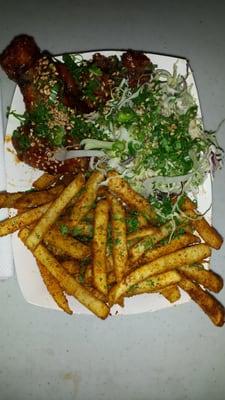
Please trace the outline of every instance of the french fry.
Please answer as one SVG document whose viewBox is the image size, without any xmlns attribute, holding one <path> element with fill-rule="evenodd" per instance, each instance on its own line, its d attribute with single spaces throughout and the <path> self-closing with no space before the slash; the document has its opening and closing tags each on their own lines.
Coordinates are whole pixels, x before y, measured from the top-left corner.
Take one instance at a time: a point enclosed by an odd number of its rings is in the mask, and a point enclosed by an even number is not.
<svg viewBox="0 0 225 400">
<path fill-rule="evenodd" d="M 192 244 L 200 242 L 200 238 L 190 233 L 186 233 L 172 240 L 167 244 L 151 249 L 147 250 L 139 260 L 138 263 L 142 263 L 142 264 L 150 262 L 164 255 L 166 255 Z"/>
<path fill-rule="evenodd" d="M 82 218 L 81 222 L 84 222 L 92 224 L 94 220 L 94 209 L 92 209 L 94 208 L 90 209 L 86 215 Z"/>
<path fill-rule="evenodd" d="M 109 308 L 105 303 L 98 299 L 93 295 L 84 287 L 80 284 L 69 274 L 64 269 L 52 254 L 40 243 L 33 252 L 33 254 L 39 262 L 43 264 L 47 269 L 57 280 L 66 293 L 74 297 L 82 304 L 100 318 L 104 319 L 108 316 L 109 312 Z M 29 237 L 29 229 L 25 228 L 19 232 L 19 236 L 26 245 L 26 238 Z"/>
<path fill-rule="evenodd" d="M 111 254 L 107 254 L 106 257 L 106 265 L 107 273 L 111 273 L 109 272 L 114 271 L 114 269 L 113 258 Z"/>
<path fill-rule="evenodd" d="M 116 278 L 115 273 L 116 272 L 112 271 L 108 273 L 107 278 L 107 282 L 108 286 L 109 286 L 117 282 Z"/>
<path fill-rule="evenodd" d="M 45 191 L 19 192 L 14 193 L 12 192 L 0 192 L 0 208 L 9 208 L 22 209 L 33 208 L 53 201 L 63 188 L 63 185 L 58 185 Z"/>
<path fill-rule="evenodd" d="M 13 217 L 9 218 L 6 219 L 0 222 L 0 236 L 5 236 L 18 230 L 40 219 L 50 206 L 51 203 L 26 211 L 25 211 Z"/>
<path fill-rule="evenodd" d="M 70 259 L 70 260 L 63 261 L 61 264 L 64 269 L 78 281 L 78 283 L 85 284 L 85 276 L 86 266 L 84 269 L 83 267 L 78 261 L 74 259 Z"/>
<path fill-rule="evenodd" d="M 37 207 L 37 206 L 51 202 L 61 193 L 64 188 L 64 186 L 62 185 L 58 185 L 48 190 L 29 192 L 22 194 L 19 198 L 15 200 L 13 207 L 17 209 L 25 209 Z"/>
<path fill-rule="evenodd" d="M 92 264 L 88 264 L 90 265 L 87 265 L 86 270 L 85 268 L 84 281 L 85 285 L 93 285 L 93 269 Z"/>
<path fill-rule="evenodd" d="M 127 242 L 127 246 L 128 250 L 132 247 L 134 246 L 139 242 L 141 241 L 138 239 L 134 239 L 132 240 L 128 240 Z"/>
<path fill-rule="evenodd" d="M 67 261 L 69 256 L 65 252 L 55 245 L 50 244 L 46 239 L 44 236 L 43 241 L 45 246 L 51 254 L 52 253 L 59 261 L 59 258 L 61 262 Z M 29 236 L 31 230 L 30 225 L 26 227 L 29 229 L 23 229 L 23 228 L 20 230 L 18 236 L 23 241 L 24 245 L 26 241 L 28 236 Z"/>
<path fill-rule="evenodd" d="M 55 201 L 51 205 L 36 226 L 31 232 L 27 240 L 27 246 L 30 250 L 34 250 L 41 241 L 43 237 L 50 227 L 56 220 L 69 202 L 80 190 L 83 185 L 84 181 L 84 176 L 80 172 L 75 178 L 63 191 Z"/>
<path fill-rule="evenodd" d="M 15 208 L 15 203 L 23 194 L 23 192 L 21 192 L 13 193 L 4 191 L 0 193 L 0 208 Z"/>
<path fill-rule="evenodd" d="M 127 242 L 128 248 L 130 243 L 134 243 L 138 241 L 138 240 L 135 239 L 135 240 L 128 239 L 129 235 L 135 234 L 137 232 L 141 229 L 143 228 L 147 228 L 149 226 L 149 222 L 140 212 L 134 211 L 127 211 L 126 215 L 127 235 Z"/>
<path fill-rule="evenodd" d="M 130 287 L 138 283 L 147 279 L 153 275 L 169 271 L 169 270 L 176 269 L 184 265 L 187 265 L 199 262 L 206 258 L 210 256 L 211 252 L 210 248 L 205 244 L 199 244 L 184 248 L 168 255 L 159 258 L 149 263 L 143 265 L 133 271 L 125 277 L 110 290 L 109 295 L 109 301 L 111 305 L 116 303 L 119 298 L 124 295 L 125 292 L 129 291 Z"/>
<path fill-rule="evenodd" d="M 192 221 L 192 224 L 196 230 L 205 242 L 210 246 L 216 249 L 220 248 L 223 242 L 223 238 L 221 236 L 214 227 L 210 226 L 208 222 L 207 222 L 205 218 L 200 218 L 202 219 L 196 219 L 196 221 Z"/>
<path fill-rule="evenodd" d="M 34 255 L 39 261 L 43 263 L 46 267 L 60 283 L 61 287 L 63 287 L 67 294 L 74 296 L 77 300 L 100 318 L 104 319 L 108 316 L 109 310 L 107 305 L 93 295 L 85 288 L 81 285 L 70 275 L 62 268 L 58 262 L 47 250 L 43 245 L 38 245 L 34 251 Z"/>
<path fill-rule="evenodd" d="M 223 240 L 222 236 L 218 233 L 216 229 L 209 224 L 204 217 L 199 216 L 195 211 L 194 207 L 195 207 L 194 203 L 188 198 L 186 198 L 184 203 L 182 206 L 182 208 L 188 216 L 192 218 L 191 224 L 196 230 L 204 241 L 210 246 L 216 249 L 220 248 L 223 242 Z"/>
<path fill-rule="evenodd" d="M 214 292 L 219 292 L 223 287 L 223 279 L 213 271 L 204 269 L 204 267 L 199 265 L 191 265 L 187 266 L 182 266 L 179 270 L 185 277 L 202 285 L 207 289 Z"/>
<path fill-rule="evenodd" d="M 148 220 L 154 224 L 156 223 L 156 217 L 155 213 L 153 209 L 147 200 L 138 193 L 132 189 L 128 183 L 115 171 L 109 171 L 108 174 L 108 185 L 109 189 L 128 205 L 132 208 L 138 211 L 145 216 Z"/>
<path fill-rule="evenodd" d="M 93 235 L 93 225 L 90 223 L 84 221 L 80 221 L 74 228 L 69 216 L 66 215 L 61 218 L 60 219 L 58 222 L 59 227 L 65 225 L 73 236 L 79 236 L 92 237 Z"/>
<path fill-rule="evenodd" d="M 107 280 L 106 254 L 107 236 L 107 232 L 109 216 L 109 204 L 107 200 L 100 200 L 97 204 L 95 211 L 94 229 L 94 233 L 92 245 L 93 263 L 93 281 L 94 285 L 99 291 L 105 295 L 108 293 Z"/>
<path fill-rule="evenodd" d="M 93 235 L 93 225 L 89 223 L 81 221 L 75 226 L 77 227 L 72 228 L 72 235 L 76 237 L 77 236 L 82 236 L 91 238 Z"/>
<path fill-rule="evenodd" d="M 109 276 L 113 276 L 113 283 L 117 282 L 116 281 L 113 264 L 112 257 L 113 256 L 107 256 L 106 254 L 106 262 L 107 278 L 107 282 L 109 285 L 108 279 L 110 279 Z M 88 264 L 85 270 L 84 280 L 85 284 L 90 285 L 94 284 L 93 283 L 93 268 L 92 264 Z"/>
<path fill-rule="evenodd" d="M 206 291 L 205 291 L 198 285 L 188 279 L 184 278 L 178 283 L 181 288 L 182 289 L 187 292 L 194 302 L 196 302 L 208 316 L 211 320 L 216 326 L 222 326 L 224 323 L 225 316 L 225 312 L 223 306 L 210 294 Z"/>
<path fill-rule="evenodd" d="M 59 283 L 52 274 L 48 271 L 44 265 L 37 261 L 37 264 L 44 283 L 49 293 L 53 298 L 59 307 L 60 308 L 67 313 L 71 315 L 73 312 L 70 308 L 68 302 L 68 301 Z"/>
<path fill-rule="evenodd" d="M 43 173 L 40 177 L 35 180 L 32 185 L 33 187 L 39 190 L 43 190 L 48 188 L 48 187 L 52 185 L 58 181 L 59 177 L 58 175 L 51 175 L 47 173 Z"/>
<path fill-rule="evenodd" d="M 150 248 L 151 248 L 157 243 L 166 237 L 171 233 L 171 225 L 170 223 L 166 223 L 166 224 L 160 227 L 155 233 L 145 237 L 137 243 L 131 247 L 129 249 L 129 264 L 131 265 L 135 264 L 142 255 Z"/>
<path fill-rule="evenodd" d="M 135 231 L 131 233 L 127 234 L 127 241 L 136 240 L 140 240 L 146 237 L 146 236 L 150 236 L 155 234 L 159 232 L 159 229 L 155 227 L 151 226 L 147 226 L 149 227 L 144 227 L 141 229 Z"/>
<path fill-rule="evenodd" d="M 107 298 L 102 292 L 98 291 L 95 287 L 91 287 L 85 286 L 86 289 L 93 295 L 98 299 L 103 302 L 106 303 L 107 303 Z"/>
<path fill-rule="evenodd" d="M 145 280 L 134 285 L 129 287 L 129 289 L 126 293 L 126 297 L 130 297 L 134 295 L 146 293 L 152 293 L 160 291 L 161 289 L 177 283 L 181 280 L 181 278 L 178 272 L 174 270 L 155 275 L 150 277 Z"/>
<path fill-rule="evenodd" d="M 58 260 L 63 261 L 68 260 L 68 256 L 69 257 L 64 251 L 53 245 L 48 242 L 44 236 L 43 241 L 43 242 L 46 247 Z M 30 226 L 29 227 L 30 229 Z"/>
<path fill-rule="evenodd" d="M 63 252 L 66 256 L 72 257 L 78 260 L 82 259 L 90 255 L 91 251 L 89 247 L 76 239 L 66 235 L 62 235 L 56 227 L 53 227 L 45 234 L 44 239 L 47 243 Z"/>
<path fill-rule="evenodd" d="M 59 225 L 65 225 L 69 228 L 68 229 L 76 233 L 77 232 L 82 235 L 87 236 L 92 236 L 93 234 L 94 211 L 94 209 L 91 209 L 83 219 L 74 227 L 72 221 L 71 223 L 70 215 L 70 211 L 68 208 L 67 212 L 60 216 L 56 223 Z"/>
<path fill-rule="evenodd" d="M 107 198 L 109 194 L 108 188 L 105 186 L 101 186 L 99 187 L 98 188 L 97 193 L 97 197 L 100 198 Z"/>
<path fill-rule="evenodd" d="M 179 289 L 176 285 L 173 285 L 166 287 L 163 289 L 162 289 L 159 291 L 161 295 L 167 299 L 170 303 L 173 303 L 179 300 L 181 296 L 181 294 Z"/>
<path fill-rule="evenodd" d="M 191 200 L 189 197 L 185 196 L 182 204 L 182 210 L 193 210 L 193 211 L 197 209 L 197 203 Z"/>
<path fill-rule="evenodd" d="M 97 316 L 104 319 L 108 316 L 110 307 L 117 303 L 123 307 L 125 298 L 145 293 L 160 293 L 172 304 L 180 298 L 179 287 L 187 292 L 200 306 L 217 326 L 223 326 L 225 315 L 223 307 L 205 290 L 200 287 L 219 293 L 223 286 L 222 278 L 197 263 L 202 263 L 211 253 L 210 247 L 220 248 L 223 239 L 217 232 L 203 217 L 198 214 L 196 204 L 186 197 L 181 206 L 179 227 L 184 228 L 184 233 L 172 240 L 168 241 L 175 228 L 170 221 L 159 227 L 155 212 L 147 200 L 133 190 L 126 181 L 115 171 L 108 172 L 107 187 L 99 185 L 105 177 L 102 172 L 94 171 L 86 182 L 83 174 L 53 177 L 46 175 L 34 184 L 39 190 L 31 192 L 0 193 L 0 206 L 18 209 L 18 216 L 0 222 L 0 236 L 13 232 L 20 228 L 19 236 L 35 257 L 42 277 L 49 292 L 59 306 L 68 314 L 72 313 L 65 294 L 72 295 Z M 113 241 L 108 241 L 109 227 Z M 109 224 L 109 214 L 111 214 L 111 224 Z M 198 236 L 192 233 L 197 230 Z M 206 242 L 202 244 L 200 237 Z"/>
<path fill-rule="evenodd" d="M 79 275 L 80 273 L 80 265 L 78 261 L 74 259 L 72 260 L 67 260 L 62 262 L 61 264 L 62 266 L 69 274 L 74 275 Z"/>
<path fill-rule="evenodd" d="M 143 214 L 139 213 L 137 213 L 137 217 L 138 227 L 140 229 L 149 225 L 149 223 L 147 219 L 145 218 Z"/>
<path fill-rule="evenodd" d="M 74 227 L 84 218 L 93 206 L 94 203 L 96 199 L 98 187 L 100 183 L 104 178 L 104 176 L 101 172 L 97 171 L 94 171 L 88 180 L 81 195 L 80 195 L 71 212 L 71 225 Z"/>
<path fill-rule="evenodd" d="M 114 269 L 117 281 L 118 283 L 122 279 L 127 269 L 127 264 L 128 254 L 126 240 L 126 221 L 125 210 L 123 206 L 115 197 L 111 196 L 110 200 L 111 210 L 112 239 L 112 247 L 113 261 Z"/>
</svg>

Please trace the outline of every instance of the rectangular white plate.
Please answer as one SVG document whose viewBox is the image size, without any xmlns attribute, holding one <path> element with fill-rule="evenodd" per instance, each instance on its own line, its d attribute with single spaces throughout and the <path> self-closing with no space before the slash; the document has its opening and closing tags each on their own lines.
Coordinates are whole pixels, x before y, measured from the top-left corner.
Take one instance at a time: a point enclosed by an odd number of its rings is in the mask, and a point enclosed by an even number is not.
<svg viewBox="0 0 225 400">
<path fill-rule="evenodd" d="M 19 285 L 25 299 L 29 303 L 43 307 L 53 309 L 59 309 L 47 290 L 41 279 L 38 268 L 32 255 L 24 246 L 15 233 L 13 236 L 13 249 L 16 271 Z M 20 190 L 27 190 L 31 188 L 31 184 L 37 177 L 41 175 L 41 172 L 32 168 L 17 160 L 10 138 L 12 133 L 18 126 L 18 122 L 14 117 L 9 116 L 7 128 L 7 138 L 5 146 L 6 165 L 7 175 L 7 190 L 12 192 Z M 114 306 L 111 311 L 112 315 L 116 313 L 121 314 L 134 314 L 157 310 L 173 306 L 174 304 L 169 303 L 165 298 L 158 294 L 148 294 L 126 299 L 124 309 L 118 306 Z M 150 53 L 146 53 L 154 64 L 161 68 L 172 72 L 174 63 L 177 63 L 177 68 L 179 73 L 186 76 L 187 70 L 189 71 L 188 80 L 188 84 L 192 84 L 192 93 L 200 110 L 198 114 L 201 118 L 201 112 L 197 89 L 191 69 L 186 59 Z M 211 180 L 209 175 L 200 190 L 198 197 L 199 211 L 204 212 L 210 207 L 212 199 L 211 190 Z M 17 87 L 14 94 L 11 109 L 20 113 L 24 113 L 24 105 L 22 96 L 18 87 Z M 68 297 L 71 308 L 78 314 L 90 314 L 89 310 L 85 308 L 72 297 Z M 189 297 L 186 293 L 182 292 L 182 297 L 175 305 L 181 304 L 189 301 Z M 112 55 L 121 55 L 122 51 L 101 51 L 101 53 L 107 56 Z M 92 58 L 93 52 L 82 53 L 84 59 Z M 209 211 L 206 216 L 209 221 L 211 218 L 211 214 Z"/>
</svg>

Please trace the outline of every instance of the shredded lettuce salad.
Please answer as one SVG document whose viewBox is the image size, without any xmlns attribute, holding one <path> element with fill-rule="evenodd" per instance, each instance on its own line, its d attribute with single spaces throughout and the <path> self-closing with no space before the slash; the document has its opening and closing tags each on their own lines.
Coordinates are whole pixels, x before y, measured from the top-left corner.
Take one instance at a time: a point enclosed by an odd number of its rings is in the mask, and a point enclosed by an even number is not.
<svg viewBox="0 0 225 400">
<path fill-rule="evenodd" d="M 197 193 L 207 174 L 212 172 L 222 163 L 222 151 L 218 145 L 214 132 L 208 132 L 204 130 L 202 121 L 198 116 L 198 107 L 191 91 L 191 86 L 187 84 L 187 78 L 178 73 L 176 63 L 172 73 L 155 67 L 150 81 L 134 89 L 129 88 L 127 79 L 123 79 L 113 92 L 110 100 L 97 112 L 85 115 L 76 116 L 75 124 L 77 131 L 82 133 L 84 138 L 80 143 L 82 148 L 87 151 L 94 150 L 101 151 L 99 159 L 92 157 L 90 163 L 91 170 L 103 166 L 107 169 L 115 169 L 127 179 L 133 188 L 146 197 L 151 196 L 157 191 L 169 194 L 178 194 L 185 192 Z"/>
</svg>

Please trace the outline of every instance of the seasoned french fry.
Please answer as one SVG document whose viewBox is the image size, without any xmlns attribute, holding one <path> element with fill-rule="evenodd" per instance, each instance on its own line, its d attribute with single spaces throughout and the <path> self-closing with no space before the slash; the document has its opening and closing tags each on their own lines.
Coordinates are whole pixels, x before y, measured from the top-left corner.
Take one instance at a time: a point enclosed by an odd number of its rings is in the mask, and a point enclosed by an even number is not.
<svg viewBox="0 0 225 400">
<path fill-rule="evenodd" d="M 0 208 L 15 208 L 15 203 L 23 194 L 23 192 L 21 192 L 13 193 L 4 191 L 0 193 Z"/>
<path fill-rule="evenodd" d="M 77 299 L 81 303 L 96 315 L 102 319 L 105 319 L 109 313 L 109 309 L 105 303 L 98 299 L 93 295 L 84 287 L 80 284 L 69 274 L 64 269 L 51 253 L 40 243 L 36 248 L 33 253 L 37 260 L 44 265 L 51 274 L 55 277 L 67 294 L 71 295 Z M 19 236 L 26 245 L 26 239 L 29 234 L 29 230 L 25 227 L 19 234 Z"/>
<path fill-rule="evenodd" d="M 93 235 L 93 225 L 90 223 L 84 221 L 80 221 L 74 228 L 69 216 L 66 215 L 61 218 L 60 219 L 58 222 L 59 227 L 63 226 L 64 225 L 67 227 L 70 232 L 72 236 L 79 236 L 92 237 Z"/>
<path fill-rule="evenodd" d="M 108 171 L 108 186 L 111 191 L 119 197 L 132 208 L 138 211 L 144 215 L 148 220 L 154 224 L 156 223 L 156 216 L 154 211 L 148 201 L 143 197 L 132 189 L 128 183 L 115 171 Z"/>
<path fill-rule="evenodd" d="M 93 208 L 91 209 L 90 210 L 82 219 L 81 222 L 84 222 L 92 224 L 94 220 L 94 210 Z"/>
<path fill-rule="evenodd" d="M 200 242 L 200 238 L 190 233 L 186 233 L 172 240 L 167 244 L 151 249 L 147 250 L 143 255 L 138 261 L 138 263 L 142 263 L 142 264 L 150 262 L 164 255 L 166 255 L 192 244 Z"/>
<path fill-rule="evenodd" d="M 207 222 L 205 218 L 200 218 L 202 219 L 197 219 L 196 221 L 192 221 L 193 226 L 205 242 L 210 246 L 216 249 L 220 248 L 223 242 L 223 238 L 221 236 L 214 227 L 210 226 L 208 222 Z"/>
<path fill-rule="evenodd" d="M 159 229 L 155 227 L 151 226 L 149 226 L 135 231 L 131 233 L 127 234 L 127 241 L 136 240 L 140 240 L 148 236 L 154 235 L 159 232 Z"/>
<path fill-rule="evenodd" d="M 138 232 L 140 229 L 145 228 L 149 226 L 149 222 L 140 212 L 134 211 L 127 211 L 126 218 L 127 232 L 127 236 L 131 235 L 130 234 Z M 131 243 L 134 241 L 127 238 L 128 244 L 127 242 L 128 247 L 130 242 Z"/>
<path fill-rule="evenodd" d="M 73 312 L 70 308 L 68 302 L 68 301 L 59 283 L 55 277 L 48 271 L 44 265 L 37 261 L 37 264 L 44 283 L 48 291 L 55 301 L 59 307 L 60 308 L 67 313 L 71 315 Z"/>
<path fill-rule="evenodd" d="M 199 265 L 192 265 L 188 266 L 182 266 L 179 270 L 185 277 L 202 285 L 207 289 L 214 292 L 219 292 L 223 287 L 223 279 L 213 271 L 204 269 L 204 267 Z"/>
<path fill-rule="evenodd" d="M 57 228 L 53 226 L 45 235 L 44 237 L 44 241 L 46 240 L 47 243 L 56 248 L 60 250 L 66 255 L 70 257 L 72 257 L 78 260 L 82 259 L 90 255 L 91 251 L 89 247 L 76 239 L 66 235 L 62 235 Z"/>
<path fill-rule="evenodd" d="M 159 258 L 138 268 L 125 277 L 110 290 L 109 295 L 109 301 L 111 305 L 116 303 L 119 298 L 124 295 L 124 293 L 128 291 L 131 286 L 135 285 L 140 282 L 145 280 L 153 275 L 165 272 L 174 269 L 181 267 L 181 266 L 199 262 L 204 259 L 210 256 L 211 252 L 210 248 L 205 244 L 199 244 L 184 248 L 168 255 Z"/>
<path fill-rule="evenodd" d="M 59 226 L 61 225 L 65 225 L 69 228 L 68 229 L 76 233 L 77 232 L 82 235 L 87 236 L 92 236 L 93 232 L 94 213 L 94 209 L 91 209 L 87 214 L 74 228 L 70 218 L 70 211 L 68 208 L 67 212 L 60 216 L 57 222 Z"/>
<path fill-rule="evenodd" d="M 52 185 L 58 181 L 59 177 L 58 175 L 51 175 L 47 173 L 43 173 L 40 177 L 35 180 L 32 185 L 33 187 L 39 190 L 43 190 L 48 188 L 48 187 Z"/>
<path fill-rule="evenodd" d="M 143 281 L 133 285 L 129 287 L 129 289 L 126 293 L 126 297 L 130 297 L 134 295 L 145 293 L 152 293 L 156 292 L 161 291 L 161 289 L 177 283 L 181 280 L 181 278 L 178 272 L 174 270 L 173 270 L 171 271 L 170 271 L 152 276 Z"/>
<path fill-rule="evenodd" d="M 0 236 L 5 236 L 18 230 L 40 219 L 50 206 L 51 203 L 50 203 L 21 213 L 13 217 L 7 219 L 0 222 Z"/>
<path fill-rule="evenodd" d="M 114 268 L 113 259 L 112 255 L 106 255 L 106 265 L 107 273 L 111 273 L 109 272 L 114 271 Z"/>
<path fill-rule="evenodd" d="M 206 312 L 216 326 L 222 326 L 225 319 L 225 310 L 205 289 L 216 292 L 223 288 L 223 279 L 215 273 L 206 269 L 201 265 L 211 254 L 211 247 L 219 249 L 223 240 L 216 230 L 198 213 L 196 204 L 186 197 L 176 210 L 179 224 L 176 229 L 176 220 L 171 220 L 160 226 L 155 210 L 146 199 L 132 189 L 127 181 L 115 171 L 108 172 L 107 179 L 103 184 L 108 186 L 101 186 L 105 173 L 95 170 L 86 181 L 82 173 L 75 175 L 71 174 L 55 177 L 45 174 L 33 184 L 37 191 L 12 193 L 0 192 L 0 207 L 8 207 L 17 209 L 17 216 L 0 222 L 0 237 L 20 229 L 19 236 L 24 243 L 31 251 L 37 262 L 43 280 L 49 292 L 60 308 L 69 314 L 73 314 L 65 294 L 71 295 L 97 316 L 104 319 L 109 315 L 110 307 L 117 303 L 123 308 L 125 298 L 141 294 L 157 293 L 163 296 L 171 303 L 178 301 L 181 295 L 179 287 L 186 291 L 190 296 Z M 183 228 L 183 234 L 178 228 Z M 202 239 L 206 243 L 200 243 Z"/>
<path fill-rule="evenodd" d="M 127 241 L 127 246 L 128 250 L 132 247 L 134 246 L 139 242 L 141 241 L 138 239 L 134 239 L 132 240 Z"/>
<path fill-rule="evenodd" d="M 61 264 L 63 267 L 69 274 L 74 275 L 78 275 L 80 272 L 80 265 L 78 261 L 74 259 L 72 260 L 67 260 L 62 262 Z"/>
<path fill-rule="evenodd" d="M 196 302 L 209 317 L 213 323 L 217 326 L 222 326 L 224 323 L 225 318 L 225 314 L 224 307 L 210 294 L 206 291 L 205 291 L 198 285 L 188 279 L 184 278 L 178 283 L 181 288 L 182 289 L 187 292 L 194 302 Z"/>
<path fill-rule="evenodd" d="M 173 303 L 179 300 L 181 296 L 180 290 L 179 289 L 176 285 L 172 285 L 160 290 L 160 294 L 164 296 L 170 303 Z"/>
<path fill-rule="evenodd" d="M 108 293 L 107 280 L 106 254 L 107 236 L 107 232 L 109 216 L 109 204 L 107 200 L 100 200 L 97 204 L 95 211 L 94 229 L 94 233 L 92 245 L 93 261 L 93 281 L 94 285 L 99 291 L 105 295 Z"/>
<path fill-rule="evenodd" d="M 100 198 L 104 197 L 102 198 L 107 198 L 109 194 L 108 188 L 105 186 L 102 186 L 98 187 L 97 193 L 97 197 L 102 197 Z"/>
<path fill-rule="evenodd" d="M 117 281 L 118 282 L 120 281 L 126 272 L 127 268 L 127 264 L 128 254 L 126 242 L 126 221 L 125 210 L 123 206 L 113 195 L 110 199 L 111 211 L 112 238 L 112 247 L 113 261 L 114 269 Z"/>
<path fill-rule="evenodd" d="M 60 261 L 67 260 L 68 260 L 68 256 L 64 251 L 53 245 L 48 242 L 44 236 L 43 241 L 46 247 L 56 258 L 62 260 Z M 30 226 L 29 227 L 30 229 Z"/>
<path fill-rule="evenodd" d="M 0 192 L 0 208 L 9 208 L 22 209 L 33 208 L 50 202 L 54 200 L 57 195 L 64 189 L 63 185 L 58 185 L 48 190 L 26 192 L 15 192 L 17 193 L 9 192 Z"/>
<path fill-rule="evenodd" d="M 110 279 L 109 276 L 113 277 L 111 283 L 115 283 L 116 281 L 113 264 L 112 257 L 113 256 L 106 256 L 106 261 L 107 279 L 107 283 L 109 284 L 108 278 L 109 279 Z M 88 285 L 92 285 L 93 283 L 93 269 L 92 264 L 88 264 L 85 270 L 84 282 Z"/>
<path fill-rule="evenodd" d="M 85 217 L 92 207 L 96 199 L 98 187 L 100 183 L 104 178 L 104 176 L 101 172 L 97 171 L 94 171 L 88 180 L 81 195 L 80 195 L 71 212 L 71 225 L 74 227 Z"/>
<path fill-rule="evenodd" d="M 83 267 L 78 261 L 73 259 L 74 260 L 67 260 L 62 262 L 61 264 L 64 269 L 78 281 L 78 283 L 85 284 L 85 276 L 86 266 L 84 269 Z"/>
<path fill-rule="evenodd" d="M 84 281 L 85 285 L 92 285 L 93 283 L 93 269 L 92 264 L 91 264 L 87 265 L 87 266 L 85 270 L 84 277 Z"/>
<path fill-rule="evenodd" d="M 14 204 L 14 208 L 19 209 L 24 209 L 37 207 L 37 206 L 51 202 L 61 193 L 64 188 L 64 186 L 62 185 L 58 185 L 48 190 L 30 192 L 26 192 L 17 199 L 15 200 Z"/>
<path fill-rule="evenodd" d="M 107 303 L 107 298 L 104 294 L 99 291 L 94 287 L 85 286 L 86 289 L 93 295 L 98 299 L 105 303 Z"/>
<path fill-rule="evenodd" d="M 72 235 L 76 237 L 77 236 L 82 236 L 91 238 L 93 235 L 93 225 L 89 223 L 81 221 L 73 228 L 72 229 Z"/>
<path fill-rule="evenodd" d="M 196 230 L 204 241 L 210 246 L 216 249 L 220 248 L 223 242 L 223 240 L 222 236 L 218 233 L 216 229 L 209 224 L 204 217 L 199 216 L 195 211 L 194 208 L 195 206 L 193 202 L 188 198 L 186 198 L 184 203 L 182 206 L 182 208 L 188 216 L 192 218 L 192 222 L 191 220 L 192 225 Z"/>
<path fill-rule="evenodd" d="M 185 197 L 182 204 L 182 209 L 185 210 L 193 210 L 193 211 L 197 209 L 197 203 L 191 200 L 189 197 L 185 196 Z"/>
<path fill-rule="evenodd" d="M 69 202 L 80 190 L 84 183 L 84 176 L 80 172 L 75 178 L 63 191 L 55 201 L 51 205 L 36 226 L 31 232 L 27 240 L 27 247 L 31 250 L 35 249 L 35 248 L 41 241 L 43 237 L 50 227 L 56 220 Z"/>
<path fill-rule="evenodd" d="M 147 219 L 145 218 L 143 214 L 139 213 L 137 213 L 137 217 L 138 227 L 140 229 L 149 225 L 149 223 Z"/>
<path fill-rule="evenodd" d="M 159 228 L 155 233 L 145 237 L 140 241 L 131 247 L 129 249 L 129 264 L 131 265 L 135 264 L 142 255 L 150 248 L 151 248 L 157 243 L 161 240 L 168 236 L 171 232 L 171 225 L 172 224 L 168 223 Z"/>
<path fill-rule="evenodd" d="M 98 299 L 93 295 L 85 288 L 81 285 L 70 275 L 62 268 L 58 262 L 47 250 L 43 245 L 38 245 L 34 252 L 34 255 L 39 261 L 43 263 L 46 267 L 55 277 L 60 283 L 60 284 L 68 294 L 74 296 L 81 303 L 100 318 L 105 319 L 109 312 L 109 310 L 105 303 Z"/>
<path fill-rule="evenodd" d="M 112 285 L 112 284 L 116 283 L 117 280 L 116 279 L 115 272 L 114 271 L 110 271 L 107 276 L 107 283 L 108 285 Z"/>
</svg>

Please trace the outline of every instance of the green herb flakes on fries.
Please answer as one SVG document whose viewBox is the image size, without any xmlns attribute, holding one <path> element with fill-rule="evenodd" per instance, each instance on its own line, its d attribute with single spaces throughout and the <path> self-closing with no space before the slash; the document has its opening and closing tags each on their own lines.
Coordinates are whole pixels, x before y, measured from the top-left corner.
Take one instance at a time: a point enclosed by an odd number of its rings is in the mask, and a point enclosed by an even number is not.
<svg viewBox="0 0 225 400">
<path fill-rule="evenodd" d="M 151 293 L 156 293 L 170 303 L 176 303 L 182 295 L 182 290 L 188 293 L 193 300 L 208 316 L 215 325 L 223 326 L 225 314 L 223 306 L 208 292 L 218 293 L 223 288 L 223 279 L 213 271 L 205 269 L 204 262 L 210 256 L 213 248 L 218 249 L 222 243 L 222 239 L 215 229 L 201 219 L 188 218 L 188 216 L 198 216 L 197 206 L 188 199 L 183 202 L 180 219 L 178 213 L 175 227 L 169 219 L 156 223 L 157 208 L 141 195 L 135 192 L 124 178 L 112 170 L 105 179 L 103 172 L 94 171 L 90 176 L 86 177 L 82 174 L 77 174 L 65 184 L 66 179 L 53 180 L 51 176 L 45 175 L 34 183 L 35 192 L 3 193 L 0 197 L 2 207 L 9 205 L 13 207 L 19 203 L 17 215 L 0 222 L 0 235 L 6 235 L 19 229 L 19 237 L 32 253 L 36 260 L 38 268 L 48 291 L 59 307 L 68 314 L 73 314 L 69 303 L 71 295 L 90 311 L 101 319 L 107 318 L 114 303 L 126 308 L 126 299 L 144 294 L 151 300 Z M 104 181 L 103 191 L 101 185 Z"/>
</svg>

